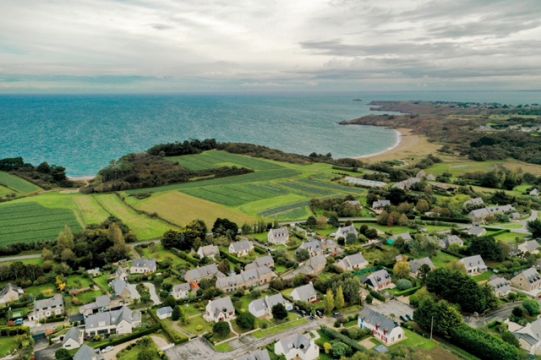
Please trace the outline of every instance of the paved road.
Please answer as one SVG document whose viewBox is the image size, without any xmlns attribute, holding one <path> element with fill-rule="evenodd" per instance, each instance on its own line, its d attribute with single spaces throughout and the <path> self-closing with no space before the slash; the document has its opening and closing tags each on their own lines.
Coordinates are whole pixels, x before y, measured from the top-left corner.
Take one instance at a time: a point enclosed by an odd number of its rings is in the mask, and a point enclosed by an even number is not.
<svg viewBox="0 0 541 360">
<path fill-rule="evenodd" d="M 22 255 L 12 256 L 2 257 L 0 258 L 0 262 L 11 262 L 24 260 L 35 259 L 41 258 L 41 254 L 37 253 L 38 254 L 32 254 Z"/>
<path fill-rule="evenodd" d="M 523 220 L 517 221 L 518 224 L 522 225 L 522 228 L 518 229 L 511 229 L 511 232 L 515 233 L 528 234 L 530 233 L 528 229 L 527 223 L 534 220 L 538 218 L 539 215 L 537 210 L 532 210 L 530 215 L 527 219 Z"/>
<path fill-rule="evenodd" d="M 517 302 L 506 304 L 500 308 L 486 314 L 486 315 L 478 317 L 469 317 L 465 320 L 469 325 L 475 328 L 479 328 L 484 326 L 491 322 L 496 321 L 503 321 L 509 318 L 511 315 L 513 308 L 522 304 L 522 301 L 515 301 Z"/>
<path fill-rule="evenodd" d="M 178 345 L 166 351 L 167 357 L 171 360 L 225 360 L 230 360 L 237 359 L 256 349 L 262 348 L 277 341 L 281 338 L 293 334 L 310 332 L 317 329 L 322 325 L 328 326 L 334 321 L 331 319 L 318 319 L 295 328 L 290 329 L 285 332 L 272 336 L 261 339 L 257 339 L 248 335 L 236 340 L 233 346 L 237 347 L 235 350 L 227 353 L 221 353 L 214 351 L 206 341 L 198 338 L 182 345 Z"/>
</svg>

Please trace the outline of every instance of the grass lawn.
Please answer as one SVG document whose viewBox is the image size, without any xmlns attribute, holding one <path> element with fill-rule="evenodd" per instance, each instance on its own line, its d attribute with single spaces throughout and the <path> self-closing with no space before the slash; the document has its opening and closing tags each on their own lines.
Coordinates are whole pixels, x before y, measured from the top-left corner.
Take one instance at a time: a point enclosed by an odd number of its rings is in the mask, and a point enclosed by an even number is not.
<svg viewBox="0 0 541 360">
<path fill-rule="evenodd" d="M 514 243 L 517 239 L 520 243 L 521 242 L 527 237 L 527 234 L 523 234 L 515 233 L 507 232 L 509 233 L 503 233 L 498 235 L 494 237 L 496 239 L 494 240 L 510 243 Z"/>
<path fill-rule="evenodd" d="M 175 268 L 181 266 L 186 268 L 190 268 L 192 266 L 186 260 L 182 259 L 171 252 L 163 248 L 162 244 L 151 245 L 141 248 L 142 253 L 145 258 L 154 259 L 160 263 L 163 262 L 168 262 L 172 264 Z"/>
<path fill-rule="evenodd" d="M 152 359 L 159 360 L 160 358 L 159 351 L 153 341 L 149 339 L 149 343 L 142 344 L 140 343 L 128 350 L 128 349 L 122 351 L 115 357 L 119 360 L 138 360 L 138 354 L 143 350 L 151 350 L 152 354 Z"/>
<path fill-rule="evenodd" d="M 212 325 L 205 321 L 201 315 L 197 315 L 199 316 L 194 316 L 189 318 L 187 324 L 185 325 L 179 323 L 179 326 L 185 331 L 193 336 L 199 336 L 212 331 Z"/>
<path fill-rule="evenodd" d="M 404 329 L 405 333 L 406 339 L 396 344 L 390 346 L 391 348 L 395 348 L 400 346 L 404 346 L 409 348 L 425 350 L 432 350 L 439 346 L 436 341 L 428 339 L 408 329 Z"/>
<path fill-rule="evenodd" d="M 229 352 L 233 350 L 232 346 L 227 342 L 223 343 L 214 347 L 214 349 L 218 352 L 223 352 L 221 353 L 228 352 Z"/>
<path fill-rule="evenodd" d="M 110 275 L 108 274 L 103 274 L 99 276 L 94 278 L 93 279 L 94 283 L 104 291 L 108 291 L 109 287 L 109 281 Z"/>
<path fill-rule="evenodd" d="M 269 327 L 268 328 L 259 330 L 252 334 L 255 338 L 260 339 L 270 336 L 276 335 L 293 328 L 301 326 L 309 322 L 310 320 L 303 318 L 298 318 L 298 319 L 290 321 Z"/>
<path fill-rule="evenodd" d="M 202 314 L 202 311 L 198 309 L 195 305 L 188 303 L 181 306 L 182 310 L 186 317 L 190 317 L 195 315 L 199 315 Z"/>
<path fill-rule="evenodd" d="M 90 279 L 86 277 L 79 275 L 72 275 L 67 277 L 66 281 L 67 285 L 67 288 L 71 290 L 76 289 L 88 288 L 93 286 L 93 281 Z"/>
<path fill-rule="evenodd" d="M 39 297 L 51 297 L 56 293 L 56 289 L 54 285 L 50 284 L 43 284 L 45 285 L 32 286 L 24 289 L 25 293 L 30 295 L 34 297 L 34 298 Z"/>
<path fill-rule="evenodd" d="M 76 297 L 81 303 L 82 304 L 87 304 L 95 301 L 96 298 L 105 294 L 102 291 L 98 290 L 96 291 L 87 291 L 83 293 L 78 294 Z"/>
<path fill-rule="evenodd" d="M 19 344 L 18 345 L 17 337 L 14 336 L 10 337 L 6 336 L 2 336 L 1 338 L 0 336 L 0 358 L 6 357 L 6 356 L 10 354 L 17 349 Z"/>
<path fill-rule="evenodd" d="M 460 259 L 452 255 L 439 251 L 436 255 L 431 258 L 431 259 L 435 266 L 439 268 L 447 266 L 448 264 L 456 261 Z"/>
<path fill-rule="evenodd" d="M 479 275 L 478 275 L 471 277 L 477 282 L 484 282 L 489 280 L 489 279 L 495 274 L 490 271 L 487 271 Z"/>
</svg>

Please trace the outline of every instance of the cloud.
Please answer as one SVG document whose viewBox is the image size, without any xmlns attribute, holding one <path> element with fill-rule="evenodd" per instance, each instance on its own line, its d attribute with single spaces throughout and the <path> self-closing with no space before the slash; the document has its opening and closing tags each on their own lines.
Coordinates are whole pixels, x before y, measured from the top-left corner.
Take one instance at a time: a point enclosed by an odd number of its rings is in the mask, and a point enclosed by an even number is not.
<svg viewBox="0 0 541 360">
<path fill-rule="evenodd" d="M 406 89 L 418 86 L 446 87 L 459 86 L 485 88 L 537 88 L 541 74 L 541 2 L 534 0 L 515 2 L 507 0 L 433 0 L 390 0 L 376 3 L 368 0 L 277 0 L 256 2 L 247 0 L 230 1 L 220 0 L 140 0 L 128 1 L 95 0 L 51 1 L 0 2 L 0 91 L 192 91 L 266 90 L 314 89 L 327 90 L 339 89 L 362 90 L 383 89 L 390 86 Z"/>
</svg>

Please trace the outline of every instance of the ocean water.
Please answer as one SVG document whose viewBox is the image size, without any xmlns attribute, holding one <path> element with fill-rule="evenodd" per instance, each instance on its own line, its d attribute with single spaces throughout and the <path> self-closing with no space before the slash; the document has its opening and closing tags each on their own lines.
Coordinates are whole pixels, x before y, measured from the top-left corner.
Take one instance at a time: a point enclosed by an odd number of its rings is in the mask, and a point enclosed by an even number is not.
<svg viewBox="0 0 541 360">
<path fill-rule="evenodd" d="M 488 101 L 512 103 L 526 103 L 541 102 L 541 92 L 511 92 L 473 93 L 455 92 L 437 93 L 431 92 L 367 93 L 360 92 L 320 95 L 83 95 L 0 95 L 0 157 L 23 156 L 26 161 L 37 164 L 42 161 L 63 165 L 71 176 L 92 176 L 111 161 L 126 153 L 142 151 L 157 143 L 185 140 L 191 138 L 215 138 L 220 141 L 230 141 L 254 143 L 302 154 L 330 152 L 334 157 L 360 156 L 383 151 L 396 143 L 396 133 L 390 129 L 365 126 L 339 126 L 337 122 L 354 118 L 370 113 L 368 102 L 378 99 Z M 352 101 L 358 97 L 363 101 Z"/>
</svg>

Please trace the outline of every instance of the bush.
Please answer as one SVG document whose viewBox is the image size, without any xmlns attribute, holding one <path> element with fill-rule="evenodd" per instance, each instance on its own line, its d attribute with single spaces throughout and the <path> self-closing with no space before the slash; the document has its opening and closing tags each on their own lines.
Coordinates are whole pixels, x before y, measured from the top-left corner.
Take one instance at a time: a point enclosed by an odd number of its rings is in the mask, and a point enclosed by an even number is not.
<svg viewBox="0 0 541 360">
<path fill-rule="evenodd" d="M 273 318 L 277 320 L 281 320 L 287 318 L 288 314 L 286 309 L 283 304 L 279 303 L 275 305 L 274 305 L 271 310 L 272 312 Z"/>
<path fill-rule="evenodd" d="M 230 328 L 229 324 L 223 321 L 219 321 L 213 325 L 213 333 L 219 338 L 224 338 L 228 336 L 230 332 Z"/>
<path fill-rule="evenodd" d="M 535 316 L 540 314 L 540 307 L 539 303 L 535 300 L 531 299 L 527 299 L 525 300 L 524 300 L 522 305 L 527 312 L 530 316 Z"/>
<path fill-rule="evenodd" d="M 237 316 L 236 321 L 237 325 L 241 328 L 245 330 L 250 330 L 254 329 L 255 325 L 255 318 L 251 313 L 247 312 L 242 312 Z"/>
<path fill-rule="evenodd" d="M 398 290 L 405 290 L 411 288 L 413 285 L 411 281 L 407 279 L 401 279 L 396 282 L 396 286 Z"/>
<path fill-rule="evenodd" d="M 72 357 L 67 349 L 61 348 L 55 352 L 55 359 L 58 360 L 71 360 L 72 358 Z"/>
</svg>

